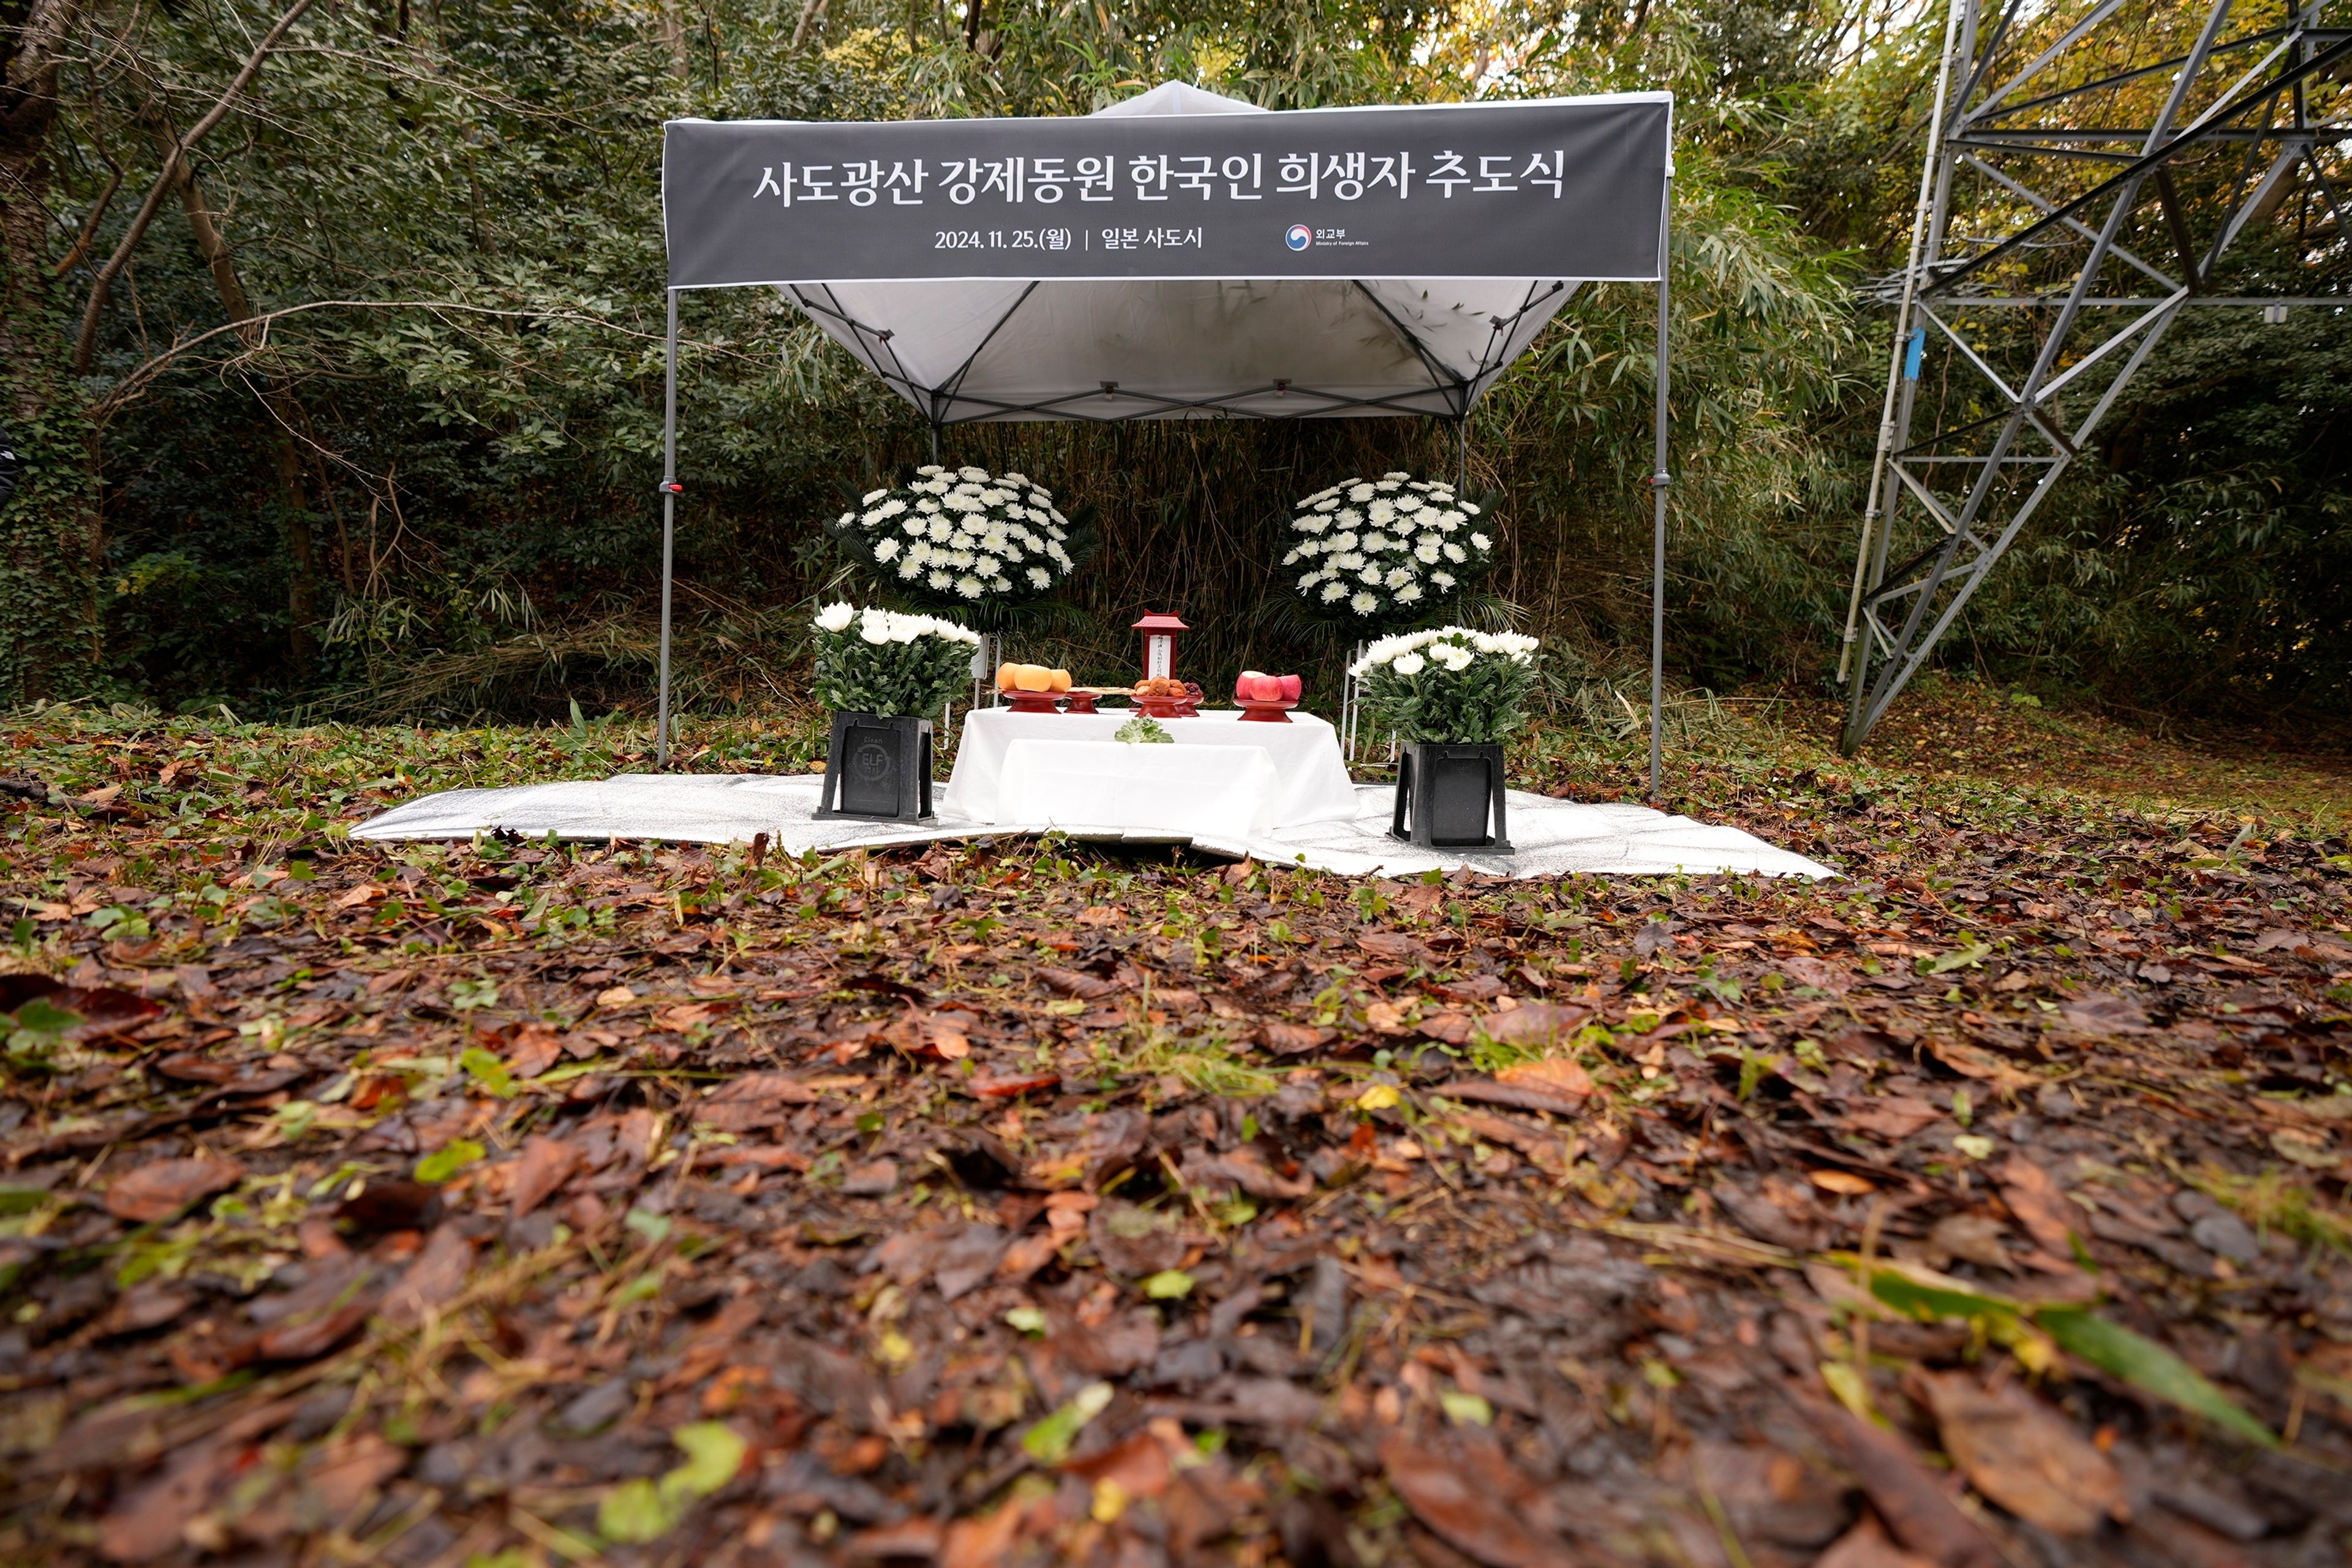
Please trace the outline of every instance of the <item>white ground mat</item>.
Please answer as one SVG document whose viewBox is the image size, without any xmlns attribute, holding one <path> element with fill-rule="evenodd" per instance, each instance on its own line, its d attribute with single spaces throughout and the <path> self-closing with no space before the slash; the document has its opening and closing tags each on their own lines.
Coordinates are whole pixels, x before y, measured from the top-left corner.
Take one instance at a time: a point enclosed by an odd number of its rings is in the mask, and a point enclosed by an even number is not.
<svg viewBox="0 0 2352 1568">
<path fill-rule="evenodd" d="M 814 817 L 820 776 L 623 774 L 609 779 L 444 792 L 404 804 L 352 829 L 354 838 L 376 841 L 466 838 L 500 829 L 533 837 L 743 843 L 764 832 L 777 851 L 793 854 L 1040 833 L 1046 827 L 972 822 L 944 810 L 931 823 L 908 825 Z M 1133 843 L 1188 843 L 1207 851 L 1350 875 L 1400 875 L 1464 867 L 1522 879 L 1582 873 L 1633 875 L 1733 873 L 1827 879 L 1833 870 L 1735 829 L 1629 805 L 1575 803 L 1515 792 L 1507 796 L 1512 857 L 1469 856 L 1417 848 L 1388 837 L 1393 790 L 1386 784 L 1356 785 L 1360 809 L 1354 820 L 1302 825 L 1234 842 L 1116 829 L 1058 828 L 1066 837 Z"/>
</svg>

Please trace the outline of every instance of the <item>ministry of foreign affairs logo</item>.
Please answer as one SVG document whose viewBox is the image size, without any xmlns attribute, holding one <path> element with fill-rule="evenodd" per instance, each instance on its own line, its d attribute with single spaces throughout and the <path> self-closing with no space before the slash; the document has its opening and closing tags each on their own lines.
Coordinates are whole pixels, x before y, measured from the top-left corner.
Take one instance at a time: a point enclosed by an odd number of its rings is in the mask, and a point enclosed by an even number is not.
<svg viewBox="0 0 2352 1568">
<path fill-rule="evenodd" d="M 1309 226 L 1303 224 L 1295 224 L 1288 228 L 1286 235 L 1286 244 L 1292 252 L 1303 252 L 1312 244 L 1313 234 Z"/>
</svg>

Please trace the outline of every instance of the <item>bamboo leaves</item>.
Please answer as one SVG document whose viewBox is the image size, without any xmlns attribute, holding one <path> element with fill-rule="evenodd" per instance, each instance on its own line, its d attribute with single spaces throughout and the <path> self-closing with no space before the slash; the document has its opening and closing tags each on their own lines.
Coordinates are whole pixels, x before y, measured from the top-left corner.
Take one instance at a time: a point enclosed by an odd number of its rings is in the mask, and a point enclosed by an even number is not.
<svg viewBox="0 0 2352 1568">
<path fill-rule="evenodd" d="M 2013 1350 L 2031 1369 L 2046 1372 L 2052 1363 L 2049 1346 L 2063 1351 L 2155 1396 L 2214 1423 L 2243 1439 L 2272 1448 L 2279 1446 L 2279 1437 L 2170 1350 L 2079 1306 L 2027 1302 L 1973 1290 L 1924 1270 L 1881 1267 L 1870 1274 L 1870 1293 L 1886 1305 L 1920 1321 L 1957 1320 L 1973 1324 L 1990 1339 Z"/>
</svg>

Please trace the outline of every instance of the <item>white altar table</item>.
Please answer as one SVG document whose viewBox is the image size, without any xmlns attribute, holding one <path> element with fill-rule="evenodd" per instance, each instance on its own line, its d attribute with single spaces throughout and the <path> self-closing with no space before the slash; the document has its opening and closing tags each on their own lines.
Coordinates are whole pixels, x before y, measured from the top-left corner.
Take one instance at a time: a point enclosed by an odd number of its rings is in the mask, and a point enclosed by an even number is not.
<svg viewBox="0 0 2352 1568">
<path fill-rule="evenodd" d="M 1000 821 L 1045 824 L 1062 829 L 1115 828 L 1193 837 L 1248 838 L 1269 829 L 1277 805 L 1281 779 L 1264 748 L 1129 744 L 1114 742 L 1021 738 L 1010 745 L 998 784 Z"/>
<path fill-rule="evenodd" d="M 1195 751 L 1240 749 L 1242 756 L 1214 758 L 1220 765 L 1254 773 L 1245 757 L 1260 752 L 1274 773 L 1270 811 L 1255 831 L 1351 819 L 1357 813 L 1356 795 L 1329 721 L 1294 710 L 1287 724 L 1242 722 L 1239 710 L 1209 710 L 1192 718 L 1162 720 L 1173 745 L 1118 746 L 1122 752 L 1185 752 L 1181 760 L 1133 762 L 1125 771 L 1102 763 L 1088 765 L 1101 782 L 1090 786 L 1098 792 L 1102 815 L 1084 819 L 1088 826 L 1162 826 L 1135 819 L 1139 806 L 1111 797 L 1136 787 L 1135 779 L 1176 775 L 1193 763 Z M 1124 710 L 1090 715 L 1016 713 L 1005 709 L 982 709 L 966 716 L 945 800 L 946 808 L 975 822 L 1009 824 L 1046 820 L 1006 798 L 1007 764 L 1016 742 L 1111 742 L 1117 731 L 1134 715 Z M 1055 790 L 1057 810 L 1087 809 L 1067 788 Z M 1040 775 L 1037 763 L 1024 766 L 1023 790 L 1031 791 Z M 1213 767 L 1197 776 L 1214 777 Z"/>
</svg>

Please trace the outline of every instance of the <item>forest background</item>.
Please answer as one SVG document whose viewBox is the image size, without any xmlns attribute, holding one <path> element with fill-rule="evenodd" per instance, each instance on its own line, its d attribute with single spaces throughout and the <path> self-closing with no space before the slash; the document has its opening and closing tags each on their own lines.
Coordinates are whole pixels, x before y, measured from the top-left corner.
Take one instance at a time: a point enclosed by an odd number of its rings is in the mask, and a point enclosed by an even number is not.
<svg viewBox="0 0 2352 1568">
<path fill-rule="evenodd" d="M 1901 263 L 1942 24 L 1940 8 L 1864 0 L 1644 0 L 1594 5 L 1323 0 L 0 0 L 0 368 L 26 483 L 0 518 L 0 702 L 86 698 L 276 718 L 526 719 L 640 707 L 649 699 L 658 552 L 662 364 L 658 156 L 664 119 L 1085 113 L 1171 78 L 1279 109 L 1670 87 L 1678 97 L 1672 661 L 1681 680 L 1719 690 L 1828 691 L 1890 329 L 1855 286 Z M 2352 708 L 2352 375 L 2347 313 L 2303 308 L 2277 327 L 2251 311 L 2189 312 L 1946 646 L 1946 660 L 2036 695 L 2180 719 L 2332 721 Z M 821 519 L 927 448 L 921 420 L 771 292 L 683 297 L 679 669 L 690 706 L 804 703 L 804 611 L 839 569 Z M 1274 544 L 1293 499 L 1363 468 L 1451 472 L 1452 432 L 1402 421 L 965 427 L 945 437 L 948 460 L 1020 468 L 1101 511 L 1104 552 L 1073 586 L 1075 643 L 1024 651 L 1110 676 L 1132 663 L 1126 621 L 1147 605 L 1187 614 L 1197 674 L 1255 666 L 1336 674 L 1333 653 L 1282 615 Z M 1471 481 L 1503 497 L 1496 591 L 1579 668 L 1604 675 L 1639 662 L 1646 637 L 1649 292 L 1605 287 L 1580 296 L 1470 422 Z"/>
</svg>

